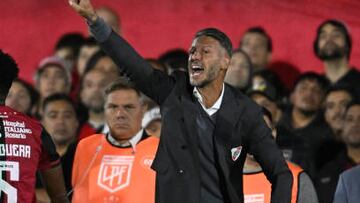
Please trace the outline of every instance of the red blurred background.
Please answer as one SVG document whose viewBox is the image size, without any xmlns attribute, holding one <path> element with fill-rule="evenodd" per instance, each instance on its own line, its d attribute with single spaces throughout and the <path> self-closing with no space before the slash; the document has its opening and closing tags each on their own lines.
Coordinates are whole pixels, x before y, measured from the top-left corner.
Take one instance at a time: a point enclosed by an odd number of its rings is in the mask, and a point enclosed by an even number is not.
<svg viewBox="0 0 360 203">
<path fill-rule="evenodd" d="M 317 26 L 324 20 L 330 18 L 338 18 L 347 24 L 353 38 L 353 47 L 351 59 L 351 64 L 358 67 L 360 63 L 360 52 L 358 48 L 360 41 L 360 1 L 346 0 L 246 0 L 173 0 L 93 0 L 95 6 L 110 6 L 120 13 L 123 30 L 123 35 L 144 57 L 157 57 L 162 53 L 171 48 L 183 48 L 187 49 L 190 44 L 193 34 L 198 30 L 205 27 L 217 27 L 229 35 L 236 47 L 245 29 L 251 26 L 263 26 L 272 37 L 274 46 L 273 53 L 273 62 L 287 62 L 294 66 L 301 72 L 311 70 L 322 72 L 322 64 L 313 53 L 312 46 Z M 86 25 L 83 19 L 75 14 L 68 5 L 67 0 L 24 0 L 20 1 L 8 0 L 0 0 L 1 11 L 0 24 L 0 48 L 14 56 L 20 67 L 20 77 L 32 82 L 32 77 L 40 59 L 51 54 L 57 39 L 64 33 L 77 31 L 87 35 Z M 284 74 L 288 74 L 285 69 Z"/>
</svg>

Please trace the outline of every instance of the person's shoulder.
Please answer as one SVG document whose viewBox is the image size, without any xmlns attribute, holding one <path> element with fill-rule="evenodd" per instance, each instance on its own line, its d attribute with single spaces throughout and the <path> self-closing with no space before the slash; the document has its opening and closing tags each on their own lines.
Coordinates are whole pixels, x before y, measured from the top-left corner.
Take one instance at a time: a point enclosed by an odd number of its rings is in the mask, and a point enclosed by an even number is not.
<svg viewBox="0 0 360 203">
<path fill-rule="evenodd" d="M 352 67 L 349 72 L 351 74 L 357 75 L 360 76 L 360 69 L 355 67 Z"/>
<path fill-rule="evenodd" d="M 139 145 L 144 144 L 148 144 L 152 145 L 153 144 L 157 145 L 159 143 L 160 139 L 157 137 L 150 135 L 149 136 L 145 138 L 139 142 Z"/>
<path fill-rule="evenodd" d="M 24 124 L 28 127 L 41 129 L 41 124 L 38 120 L 23 113 L 17 111 L 9 107 L 5 106 L 1 106 L 0 113 L 4 118 L 8 118 L 6 120 L 13 122 L 20 122 L 20 123 L 24 122 Z"/>
<path fill-rule="evenodd" d="M 149 136 L 139 142 L 137 145 L 137 149 L 139 149 L 141 151 L 149 153 L 156 153 L 159 143 L 160 139 L 157 137 L 151 136 Z"/>
<path fill-rule="evenodd" d="M 80 140 L 78 144 L 78 147 L 85 146 L 89 146 L 89 144 L 96 143 L 97 141 L 102 139 L 104 135 L 102 134 L 94 134 L 92 135 L 91 135 Z"/>
<path fill-rule="evenodd" d="M 259 106 L 252 100 L 239 89 L 232 86 L 226 83 L 224 83 L 225 85 L 225 89 L 228 89 L 239 103 L 241 104 L 239 105 L 243 105 L 247 107 L 254 107 L 259 108 Z"/>
<path fill-rule="evenodd" d="M 354 67 L 353 66 L 343 78 L 345 80 L 355 80 L 360 79 L 360 73 L 359 69 L 358 69 Z M 358 80 L 357 82 L 359 82 Z"/>
<path fill-rule="evenodd" d="M 356 179 L 358 182 L 360 178 L 360 165 L 357 166 L 352 168 L 351 168 L 345 171 L 341 174 L 343 177 L 343 178 L 348 180 L 351 179 Z"/>
</svg>

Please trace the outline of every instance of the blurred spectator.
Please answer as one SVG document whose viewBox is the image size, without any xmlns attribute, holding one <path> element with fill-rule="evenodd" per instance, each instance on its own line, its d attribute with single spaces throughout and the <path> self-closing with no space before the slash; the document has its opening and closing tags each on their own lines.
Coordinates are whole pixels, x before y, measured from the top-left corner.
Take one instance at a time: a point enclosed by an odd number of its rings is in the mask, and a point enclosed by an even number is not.
<svg viewBox="0 0 360 203">
<path fill-rule="evenodd" d="M 96 10 L 97 15 L 102 18 L 105 22 L 111 26 L 114 31 L 120 35 L 122 34 L 121 23 L 120 18 L 116 11 L 109 7 L 104 6 L 97 9 Z"/>
<path fill-rule="evenodd" d="M 5 102 L 7 106 L 8 106 L 19 112 L 26 114 L 30 116 L 34 113 L 34 108 L 35 106 L 38 102 L 39 98 L 39 94 L 31 84 L 19 78 L 14 80 L 8 94 Z"/>
<path fill-rule="evenodd" d="M 44 100 L 43 108 L 43 112 L 42 123 L 45 128 L 50 134 L 55 145 L 57 153 L 60 155 L 63 168 L 62 167 L 63 171 L 65 182 L 66 187 L 68 191 L 71 186 L 71 179 L 72 159 L 64 158 L 66 153 L 74 153 L 72 152 L 68 152 L 68 147 L 74 142 L 75 142 L 78 135 L 79 122 L 77 117 L 76 112 L 75 106 L 69 96 L 64 94 L 55 94 L 48 97 Z M 50 202 L 48 195 L 39 179 L 38 178 L 37 185 L 36 194 L 38 201 L 46 202 Z"/>
<path fill-rule="evenodd" d="M 173 72 L 177 70 L 183 71 L 187 72 L 188 66 L 188 59 L 189 57 L 188 52 L 182 49 L 171 49 L 173 50 L 169 50 L 161 55 L 159 58 L 159 60 L 167 66 L 168 73 L 169 75 Z"/>
<path fill-rule="evenodd" d="M 80 77 L 82 76 L 85 70 L 86 66 L 86 65 L 91 57 L 92 56 L 97 52 L 100 48 L 98 44 L 94 38 L 90 37 L 86 39 L 84 43 L 80 48 L 79 52 L 79 56 L 77 59 L 77 72 Z"/>
<path fill-rule="evenodd" d="M 356 100 L 355 94 L 351 88 L 343 85 L 337 85 L 331 87 L 327 92 L 324 101 L 324 114 L 325 120 L 331 129 L 333 137 L 322 144 L 319 150 L 321 152 L 327 152 L 319 158 L 318 167 L 321 168 L 328 162 L 335 158 L 338 153 L 345 150 L 345 145 L 341 138 L 341 133 L 343 125 L 345 108 L 351 101 Z"/>
<path fill-rule="evenodd" d="M 85 72 L 87 72 L 91 69 L 98 69 L 110 74 L 108 75 L 111 75 L 118 76 L 119 74 L 118 69 L 116 65 L 113 61 L 106 53 L 101 50 L 99 50 L 91 56 L 87 63 L 85 68 Z"/>
<path fill-rule="evenodd" d="M 272 85 L 272 84 L 266 81 L 262 81 L 262 82 L 252 86 L 247 93 L 249 97 L 253 100 L 259 105 L 266 108 L 269 112 L 270 111 L 273 118 L 273 122 L 276 126 L 282 116 L 282 112 L 281 110 L 278 106 L 276 99 L 277 99 L 277 95 L 276 90 Z"/>
<path fill-rule="evenodd" d="M 325 111 L 324 113 L 326 122 L 328 123 L 332 130 L 336 140 L 341 140 L 340 136 L 343 125 L 345 108 L 352 100 L 356 100 L 356 96 L 352 88 L 349 87 L 344 85 L 335 85 L 337 86 L 333 86 L 327 91 L 324 102 L 324 107 Z"/>
<path fill-rule="evenodd" d="M 349 169 L 341 174 L 338 183 L 335 194 L 333 203 L 356 203 L 360 202 L 360 166 L 358 166 L 353 168 Z"/>
<path fill-rule="evenodd" d="M 43 100 L 47 97 L 53 94 L 58 93 L 62 93 L 67 94 L 70 92 L 71 84 L 71 76 L 69 68 L 63 60 L 57 57 L 46 57 L 41 61 L 38 69 L 35 76 L 36 89 L 37 89 L 40 95 L 40 102 L 38 107 L 37 114 L 41 115 L 42 105 Z"/>
<path fill-rule="evenodd" d="M 254 72 L 267 68 L 271 60 L 272 52 L 272 40 L 271 38 L 265 30 L 264 28 L 260 27 L 250 27 L 244 34 L 240 42 L 239 47 L 247 53 L 251 60 L 251 62 L 253 66 Z"/>
<path fill-rule="evenodd" d="M 62 35 L 58 41 L 55 46 L 54 53 L 54 55 L 65 60 L 70 69 L 71 72 L 73 67 L 73 66 L 78 57 L 80 48 L 83 44 L 85 40 L 82 34 L 78 33 L 67 33 L 63 35 Z"/>
<path fill-rule="evenodd" d="M 86 67 L 86 65 L 91 56 L 99 50 L 100 48 L 98 44 L 95 40 L 94 38 L 90 37 L 86 38 L 84 44 L 80 47 L 79 54 L 78 58 L 77 59 L 75 69 L 73 69 L 72 74 L 72 86 L 70 95 L 73 100 L 73 101 L 77 102 L 77 97 L 80 87 L 80 81 Z"/>
<path fill-rule="evenodd" d="M 81 118 L 82 121 L 86 119 L 85 124 L 82 128 L 80 134 L 79 139 L 81 139 L 92 134 L 101 132 L 103 129 L 105 123 L 104 106 L 105 101 L 103 92 L 107 85 L 114 81 L 116 77 L 98 69 L 91 69 L 84 73 L 81 83 L 80 93 L 79 96 L 80 96 L 79 100 L 85 108 L 83 114 L 88 114 L 88 118 Z"/>
<path fill-rule="evenodd" d="M 244 185 L 244 203 L 253 203 L 255 198 L 257 201 L 255 202 L 270 202 L 271 196 L 271 185 L 264 174 L 259 164 L 252 155 L 248 154 L 246 158 L 244 167 L 243 171 Z M 290 162 L 287 162 L 288 166 L 291 171 L 293 176 L 292 196 L 291 203 L 318 203 L 316 192 L 311 180 L 304 170 L 298 166 Z M 275 140 L 276 138 L 277 131 L 272 122 L 272 116 L 270 111 L 263 107 L 263 111 L 264 113 L 263 117 L 266 123 L 272 131 L 272 134 Z"/>
<path fill-rule="evenodd" d="M 250 84 L 251 83 L 250 81 L 252 73 L 252 65 L 249 57 L 245 52 L 240 49 L 236 49 L 238 50 L 234 50 L 231 59 L 225 78 L 225 82 L 235 87 L 239 88 L 242 92 L 246 92 L 246 90 Z"/>
<path fill-rule="evenodd" d="M 346 151 L 339 153 L 337 157 L 332 161 L 325 165 L 323 169 L 319 173 L 317 177 L 316 184 L 317 189 L 320 202 L 332 202 L 339 176 L 342 172 L 350 168 L 360 164 L 360 102 L 353 102 L 348 105 L 345 111 L 345 115 L 343 128 L 341 133 L 341 137 L 344 142 L 346 146 Z"/>
<path fill-rule="evenodd" d="M 332 84 L 343 84 L 351 86 L 356 87 L 356 91 L 357 97 L 360 97 L 360 72 L 354 68 L 351 68 L 349 64 L 349 60 L 351 52 L 352 44 L 351 36 L 346 27 L 343 23 L 334 19 L 330 19 L 332 20 L 327 20 L 321 23 L 317 30 L 317 34 L 314 43 L 314 51 L 316 55 L 319 59 L 323 61 L 325 73 L 325 76 L 330 80 Z"/>
<path fill-rule="evenodd" d="M 260 86 L 264 83 L 267 82 L 271 84 L 275 88 L 276 92 L 276 96 L 275 100 L 278 102 L 282 103 L 286 103 L 287 97 L 287 93 L 284 87 L 284 85 L 279 78 L 275 73 L 267 69 L 263 69 L 265 70 L 260 70 L 256 72 L 252 75 L 251 82 L 251 86 Z"/>
<path fill-rule="evenodd" d="M 159 140 L 158 138 L 148 135 L 141 127 L 141 121 L 146 108 L 142 102 L 141 95 L 139 91 L 135 89 L 133 85 L 125 82 L 125 80 L 118 80 L 109 86 L 105 92 L 106 96 L 105 109 L 106 121 L 110 129 L 109 133 L 105 135 L 96 134 L 81 140 L 77 147 L 74 162 L 72 181 L 74 192 L 72 203 L 83 202 L 147 202 L 151 203 L 155 201 L 155 173 L 150 167 L 155 155 Z"/>
<path fill-rule="evenodd" d="M 76 113 L 75 107 L 70 97 L 66 95 L 62 94 L 55 94 L 48 97 L 44 100 L 43 107 L 43 112 L 42 123 L 46 130 L 50 133 L 56 147 L 57 152 L 60 156 L 64 155 L 70 143 L 75 141 L 77 135 L 79 124 Z"/>
<path fill-rule="evenodd" d="M 291 94 L 291 102 L 292 106 L 284 111 L 281 119 L 278 125 L 290 132 L 293 136 L 279 135 L 278 142 L 281 148 L 286 150 L 291 158 L 290 160 L 299 165 L 308 172 L 311 177 L 315 177 L 317 162 L 318 151 L 321 144 L 332 137 L 332 132 L 324 120 L 320 110 L 321 110 L 323 99 L 328 86 L 328 81 L 323 77 L 318 74 L 312 72 L 308 72 L 301 75 L 300 76 L 295 83 L 293 91 Z"/>
<path fill-rule="evenodd" d="M 145 129 L 146 133 L 149 135 L 155 136 L 156 137 L 160 137 L 161 131 L 161 122 L 162 124 L 160 110 L 158 106 L 153 108 L 152 108 L 145 112 L 144 116 L 142 120 L 142 128 Z"/>
</svg>

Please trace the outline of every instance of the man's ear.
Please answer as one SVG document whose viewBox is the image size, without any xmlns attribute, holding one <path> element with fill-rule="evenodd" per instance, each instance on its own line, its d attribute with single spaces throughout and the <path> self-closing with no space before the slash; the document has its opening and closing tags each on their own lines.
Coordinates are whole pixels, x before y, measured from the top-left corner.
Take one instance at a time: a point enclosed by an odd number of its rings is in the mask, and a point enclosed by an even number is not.
<svg viewBox="0 0 360 203">
<path fill-rule="evenodd" d="M 229 54 L 225 54 L 223 62 L 221 69 L 226 70 L 227 70 L 230 64 L 231 58 L 231 57 L 227 55 Z"/>
</svg>

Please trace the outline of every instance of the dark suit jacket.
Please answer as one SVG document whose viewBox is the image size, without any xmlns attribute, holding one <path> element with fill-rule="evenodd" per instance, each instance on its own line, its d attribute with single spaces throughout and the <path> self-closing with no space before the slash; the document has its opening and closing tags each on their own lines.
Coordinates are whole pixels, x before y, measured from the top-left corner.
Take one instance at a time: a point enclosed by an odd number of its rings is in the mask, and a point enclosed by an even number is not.
<svg viewBox="0 0 360 203">
<path fill-rule="evenodd" d="M 95 24 L 89 26 L 104 50 L 110 55 L 115 62 L 135 83 L 138 88 L 160 105 L 162 116 L 162 129 L 159 147 L 152 168 L 157 172 L 156 181 L 156 203 L 200 203 L 200 164 L 198 154 L 198 138 L 194 112 L 197 112 L 197 101 L 193 96 L 193 87 L 189 84 L 188 74 L 183 72 L 175 73 L 173 77 L 168 76 L 159 71 L 155 70 L 140 56 L 134 50 L 129 44 L 104 24 L 102 20 L 98 20 Z M 272 201 L 277 203 L 290 202 L 290 198 L 292 182 L 292 176 L 282 155 L 276 145 L 269 129 L 263 120 L 260 108 L 238 90 L 226 84 L 222 104 L 217 114 L 214 135 L 215 160 L 219 163 L 221 175 L 225 180 L 221 187 L 226 189 L 229 201 L 235 203 L 243 202 L 242 177 L 242 170 L 247 151 L 252 153 L 263 168 L 264 172 L 273 185 Z M 242 151 L 240 157 L 234 162 L 231 157 L 231 149 L 242 145 Z"/>
</svg>

